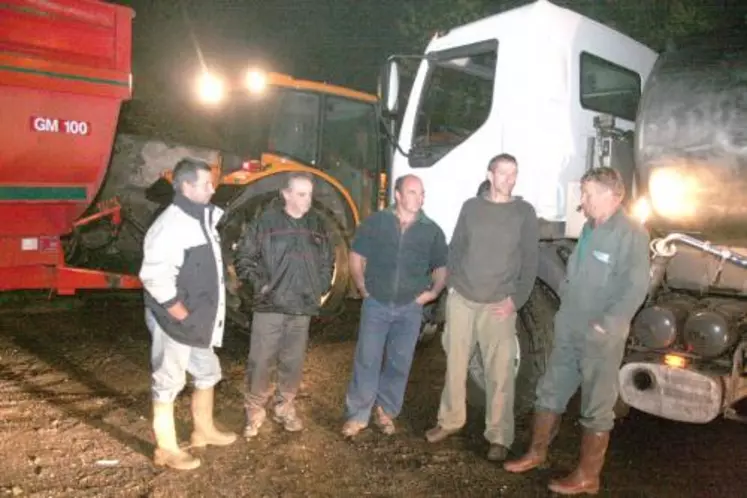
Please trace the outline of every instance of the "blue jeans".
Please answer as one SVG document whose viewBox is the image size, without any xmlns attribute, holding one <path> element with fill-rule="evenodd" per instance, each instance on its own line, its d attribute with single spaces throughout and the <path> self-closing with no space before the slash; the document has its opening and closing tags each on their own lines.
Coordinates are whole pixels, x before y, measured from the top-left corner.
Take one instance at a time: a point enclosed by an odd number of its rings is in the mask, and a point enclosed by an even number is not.
<svg viewBox="0 0 747 498">
<path fill-rule="evenodd" d="M 404 305 L 382 304 L 368 296 L 362 304 L 358 338 L 352 376 L 346 396 L 346 414 L 348 419 L 367 424 L 374 405 L 380 406 L 386 414 L 393 418 L 400 413 L 413 356 L 422 321 L 423 307 L 414 302 Z"/>
</svg>

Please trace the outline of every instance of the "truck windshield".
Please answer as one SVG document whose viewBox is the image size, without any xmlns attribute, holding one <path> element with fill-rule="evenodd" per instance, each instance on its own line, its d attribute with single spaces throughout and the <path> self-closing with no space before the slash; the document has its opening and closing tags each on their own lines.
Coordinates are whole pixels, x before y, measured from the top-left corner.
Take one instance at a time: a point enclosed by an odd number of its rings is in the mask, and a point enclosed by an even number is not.
<svg viewBox="0 0 747 498">
<path fill-rule="evenodd" d="M 411 160 L 426 160 L 421 166 L 429 165 L 465 140 L 484 124 L 489 115 L 492 102 L 497 55 L 497 44 L 493 42 L 460 48 L 458 52 L 450 51 L 429 55 L 429 69 L 419 105 L 414 132 L 413 149 L 428 152 L 427 154 L 414 154 Z"/>
</svg>

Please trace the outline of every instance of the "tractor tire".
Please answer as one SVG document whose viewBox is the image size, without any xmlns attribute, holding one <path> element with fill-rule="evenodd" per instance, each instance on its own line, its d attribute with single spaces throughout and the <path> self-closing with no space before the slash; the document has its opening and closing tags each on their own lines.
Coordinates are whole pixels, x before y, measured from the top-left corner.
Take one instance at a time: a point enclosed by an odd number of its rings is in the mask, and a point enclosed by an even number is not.
<svg viewBox="0 0 747 498">
<path fill-rule="evenodd" d="M 350 243 L 345 235 L 343 228 L 331 212 L 320 206 L 317 209 L 324 222 L 330 242 L 333 246 L 335 252 L 333 266 L 333 274 L 330 289 L 322 298 L 321 315 L 328 316 L 338 314 L 342 309 L 347 296 L 351 279 L 349 268 L 349 261 Z"/>
<path fill-rule="evenodd" d="M 518 313 L 517 322 L 517 338 L 519 352 L 514 370 L 516 374 L 515 387 L 514 416 L 518 418 L 527 414 L 533 410 L 537 382 L 544 373 L 551 353 L 554 330 L 554 317 L 560 304 L 554 293 L 542 281 L 537 281 L 527 302 Z M 477 347 L 470 361 L 467 388 L 467 401 L 472 407 L 485 408 L 485 375 L 480 351 Z"/>
<path fill-rule="evenodd" d="M 244 330 L 250 327 L 251 321 L 253 290 L 251 285 L 239 281 L 234 268 L 234 255 L 245 226 L 261 214 L 276 194 L 270 194 L 250 198 L 240 207 L 227 212 L 220 227 L 225 261 L 227 266 L 226 281 L 228 300 L 227 319 Z M 322 298 L 321 315 L 327 316 L 339 313 L 347 294 L 350 277 L 348 264 L 349 244 L 343 229 L 332 213 L 319 203 L 314 201 L 312 208 L 322 220 L 334 250 L 333 275 L 330 289 Z"/>
</svg>

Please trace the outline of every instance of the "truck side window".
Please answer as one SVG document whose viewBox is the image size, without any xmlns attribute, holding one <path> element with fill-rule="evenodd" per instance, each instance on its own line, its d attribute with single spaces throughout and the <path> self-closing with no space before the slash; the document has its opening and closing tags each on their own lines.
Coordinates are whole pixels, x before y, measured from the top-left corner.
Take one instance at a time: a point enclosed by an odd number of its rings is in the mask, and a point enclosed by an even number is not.
<svg viewBox="0 0 747 498">
<path fill-rule="evenodd" d="M 492 103 L 497 57 L 497 42 L 494 41 L 433 54 L 429 54 L 429 70 L 419 105 L 414 131 L 413 150 L 428 151 L 424 154 L 414 154 L 411 158 L 411 166 L 416 167 L 429 166 L 470 136 L 484 124 L 490 113 Z"/>
<path fill-rule="evenodd" d="M 580 56 L 580 98 L 581 106 L 585 109 L 607 114 L 626 120 L 635 121 L 637 109 L 641 94 L 641 78 L 638 73 L 586 52 L 582 52 Z"/>
</svg>

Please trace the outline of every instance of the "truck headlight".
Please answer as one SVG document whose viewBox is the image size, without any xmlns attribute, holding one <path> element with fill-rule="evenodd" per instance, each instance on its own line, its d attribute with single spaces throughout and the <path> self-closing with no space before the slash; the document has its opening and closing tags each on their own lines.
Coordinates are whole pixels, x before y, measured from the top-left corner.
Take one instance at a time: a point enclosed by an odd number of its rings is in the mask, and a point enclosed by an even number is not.
<svg viewBox="0 0 747 498">
<path fill-rule="evenodd" d="M 695 178 L 684 174 L 672 168 L 653 169 L 649 181 L 649 194 L 654 211 L 659 215 L 666 218 L 689 218 L 695 215 L 697 196 L 699 189 L 698 184 Z"/>
</svg>

